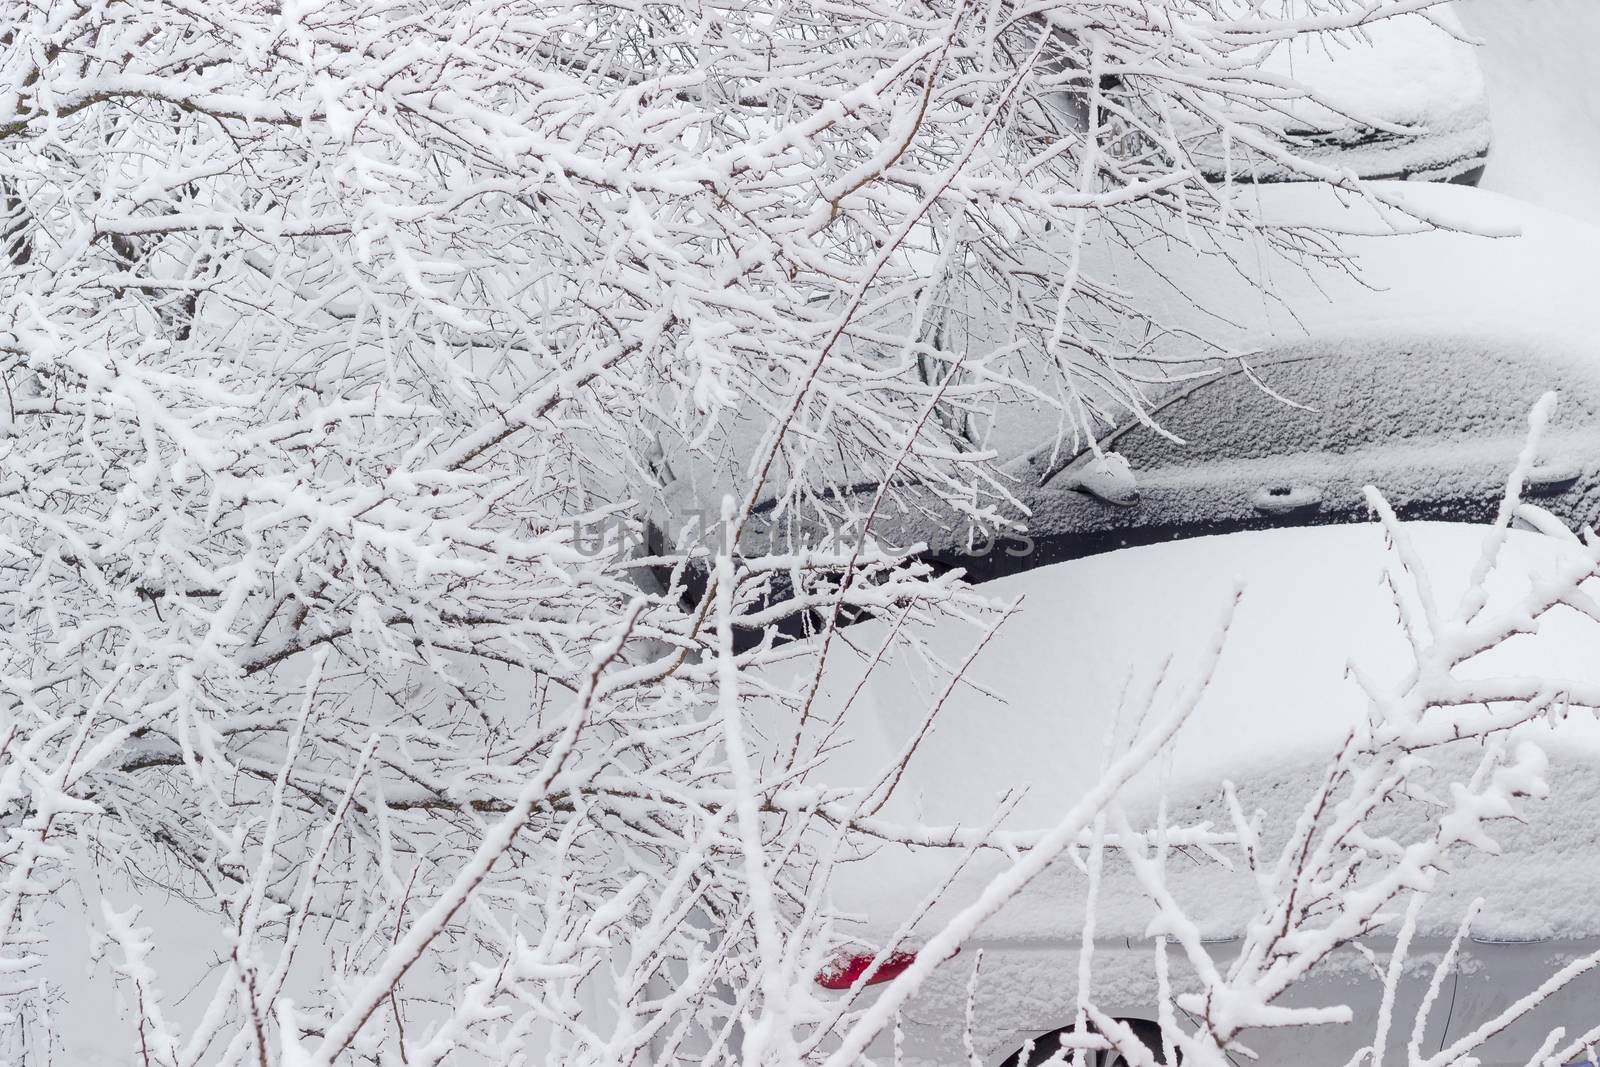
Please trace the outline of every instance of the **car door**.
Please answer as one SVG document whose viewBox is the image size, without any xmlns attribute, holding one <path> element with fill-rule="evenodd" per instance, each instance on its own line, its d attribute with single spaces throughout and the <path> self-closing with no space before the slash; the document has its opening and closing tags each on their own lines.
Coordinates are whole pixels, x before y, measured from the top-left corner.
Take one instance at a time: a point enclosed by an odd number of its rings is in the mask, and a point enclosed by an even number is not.
<svg viewBox="0 0 1600 1067">
<path fill-rule="evenodd" d="M 1485 522 L 1496 513 L 1508 474 L 1527 440 L 1530 412 L 1546 391 L 1559 396 L 1522 494 L 1572 524 L 1595 521 L 1582 505 L 1600 455 L 1600 382 L 1582 363 L 1550 358 L 1534 346 L 1491 340 L 1438 338 L 1406 345 L 1363 345 L 1346 357 L 1341 389 L 1327 416 L 1325 448 L 1351 471 L 1351 479 L 1380 486 L 1403 517 Z"/>
<path fill-rule="evenodd" d="M 1534 940 L 1475 938 L 1463 942 L 1455 994 L 1449 1014 L 1445 1041 L 1450 1046 L 1467 1038 L 1536 990 L 1569 963 L 1600 950 L 1600 939 L 1544 939 Z M 1584 973 L 1542 999 L 1535 1007 L 1490 1037 L 1472 1053 L 1487 1067 L 1527 1063 L 1553 1028 L 1562 1027 L 1569 1040 L 1600 1024 L 1600 968 Z"/>
<path fill-rule="evenodd" d="M 1279 1006 L 1310 1008 L 1345 1006 L 1351 1010 L 1351 1021 L 1308 1027 L 1246 1029 L 1239 1040 L 1256 1054 L 1259 1063 L 1319 1067 L 1343 1067 L 1360 1061 L 1359 1053 L 1373 1044 L 1385 995 L 1385 972 L 1395 945 L 1393 937 L 1367 937 L 1360 945 L 1346 944 L 1334 950 L 1274 1002 Z M 1416 1018 L 1420 1013 L 1443 945 L 1415 943 L 1405 962 L 1390 1005 L 1390 1026 L 1385 1063 L 1403 1063 Z M 1455 974 L 1444 975 L 1437 1000 L 1421 1031 L 1421 1052 L 1430 1056 L 1442 1046 L 1446 1029 L 1444 1007 L 1454 995 Z M 1234 1062 L 1241 1065 L 1251 1062 L 1240 1055 Z"/>
<path fill-rule="evenodd" d="M 1126 530 L 1131 543 L 1303 521 L 1322 509 L 1320 483 L 1325 452 L 1325 412 L 1339 388 L 1341 365 L 1326 352 L 1288 355 L 1224 373 L 1184 389 L 1152 410 L 1150 421 L 1131 424 L 1107 437 L 1101 448 L 1121 455 L 1131 467 L 1138 494 L 1137 503 L 1105 520 Z M 1070 470 L 1057 482 L 1070 480 Z"/>
<path fill-rule="evenodd" d="M 1150 412 L 1155 425 L 1136 423 L 1116 431 L 1101 443 L 1129 461 L 1138 492 L 1138 504 L 1100 519 L 1131 543 L 1271 526 L 1361 521 L 1371 517 L 1364 488 L 1379 486 L 1403 517 L 1483 522 L 1495 514 L 1509 472 L 1526 437 L 1528 411 L 1544 392 L 1555 389 L 1562 396 L 1525 494 L 1571 522 L 1587 521 L 1600 447 L 1600 381 L 1580 367 L 1501 342 L 1443 338 L 1405 344 L 1385 339 L 1354 340 L 1302 348 L 1187 388 Z"/>
</svg>

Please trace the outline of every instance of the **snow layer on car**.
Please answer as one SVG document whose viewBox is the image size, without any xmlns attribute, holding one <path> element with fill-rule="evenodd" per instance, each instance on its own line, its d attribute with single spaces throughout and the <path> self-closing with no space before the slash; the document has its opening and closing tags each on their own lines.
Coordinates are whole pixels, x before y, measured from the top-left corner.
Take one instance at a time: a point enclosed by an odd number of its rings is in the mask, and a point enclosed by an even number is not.
<svg viewBox="0 0 1600 1067">
<path fill-rule="evenodd" d="M 1099 265 L 1120 283 L 1159 301 L 1163 321 L 1210 336 L 1240 352 L 1303 336 L 1381 335 L 1416 337 L 1471 333 L 1533 341 L 1587 354 L 1592 360 L 1592 295 L 1600 281 L 1600 264 L 1593 255 L 1600 230 L 1570 217 L 1479 189 L 1442 184 L 1382 182 L 1369 187 L 1404 204 L 1421 222 L 1325 187 L 1300 184 L 1235 187 L 1231 194 L 1241 203 L 1252 201 L 1272 225 L 1326 227 L 1338 234 L 1338 247 L 1355 260 L 1357 276 L 1331 265 L 1307 272 L 1279 265 L 1268 278 L 1273 291 L 1268 297 L 1252 281 L 1186 249 L 1142 249 L 1143 263 L 1107 248 Z M 1257 262 L 1253 249 L 1241 241 L 1229 250 L 1242 263 Z"/>
<path fill-rule="evenodd" d="M 1472 349 L 1567 367 L 1570 376 L 1600 382 L 1600 364 L 1593 340 L 1592 294 L 1600 290 L 1600 230 L 1563 215 L 1478 189 L 1429 183 L 1382 182 L 1372 187 L 1447 227 L 1428 231 L 1421 223 L 1394 212 L 1383 213 L 1348 195 L 1301 183 L 1234 187 L 1229 193 L 1243 210 L 1249 200 L 1276 226 L 1324 226 L 1339 234 L 1338 247 L 1356 259 L 1359 276 L 1329 265 L 1305 272 L 1280 263 L 1269 270 L 1255 248 L 1244 240 L 1226 244 L 1223 251 L 1241 266 L 1267 271 L 1253 282 L 1214 256 L 1174 243 L 1140 242 L 1136 254 L 1098 238 L 1085 253 L 1085 270 L 1118 290 L 1134 293 L 1171 332 L 1167 338 L 1126 338 L 1127 349 L 1145 354 L 1137 369 L 1159 377 L 1179 361 L 1187 372 L 1208 353 L 1191 339 L 1195 334 L 1213 340 L 1223 354 L 1280 354 L 1295 349 L 1357 347 L 1389 350 L 1400 361 L 1413 352 L 1432 355 L 1470 338 Z M 730 415 L 710 443 L 719 458 L 672 456 L 670 485 L 647 510 L 674 533 L 691 514 L 714 515 L 723 492 L 741 497 L 742 473 L 763 432 L 757 421 Z M 1031 398 L 1008 402 L 979 428 L 981 444 L 1008 462 L 1064 435 L 1067 456 L 1080 449 L 1057 409 Z M 1011 343 L 1006 323 L 974 315 L 949 342 L 982 353 Z M 810 455 L 814 472 L 843 486 L 866 480 L 875 472 L 849 469 L 830 460 L 828 448 Z M 1054 370 L 1042 363 L 1023 376 L 1046 395 L 1060 391 Z M 1027 266 L 1050 278 L 1061 264 L 1042 255 Z M 1147 390 L 1154 401 L 1171 388 L 1155 385 Z M 1274 407 L 1278 402 L 1262 394 L 1258 403 Z M 1270 298 L 1256 282 L 1270 284 Z"/>
<path fill-rule="evenodd" d="M 1402 679 L 1410 661 L 1384 581 L 1385 534 L 1371 524 L 1244 533 L 1134 549 L 1033 571 L 986 587 L 1002 599 L 1022 598 L 1017 612 L 982 650 L 918 747 L 880 817 L 932 827 L 984 826 L 1007 796 L 1021 795 L 1000 826 L 1015 831 L 1052 826 L 1139 728 L 1151 691 L 1157 714 L 1192 677 L 1217 620 L 1240 590 L 1226 649 L 1199 707 L 1165 758 L 1136 778 L 1123 803 L 1147 817 L 1164 791 L 1176 818 L 1221 818 L 1215 797 L 1224 778 L 1238 783 L 1243 804 L 1268 811 L 1268 825 L 1286 825 L 1310 793 L 1312 781 L 1368 705 L 1347 672 L 1351 662 L 1382 681 Z M 1507 857 L 1468 856 L 1425 918 L 1424 931 L 1452 931 L 1472 895 L 1489 900 L 1479 930 L 1501 934 L 1600 933 L 1600 905 L 1577 881 L 1549 877 L 1552 871 L 1583 869 L 1600 858 L 1600 780 L 1590 770 L 1600 755 L 1600 725 L 1576 715 L 1561 727 L 1524 729 L 1551 753 L 1554 800 L 1534 805 L 1529 825 L 1505 834 Z M 848 645 L 834 644 L 817 707 L 827 720 L 849 699 L 853 734 L 812 777 L 820 785 L 867 784 L 914 737 L 948 673 L 919 655 L 893 654 L 862 682 L 885 623 L 852 628 Z M 836 905 L 870 932 L 895 928 L 959 863 L 952 851 L 893 845 L 841 866 L 831 885 Z M 1562 608 L 1535 634 L 1524 635 L 1461 670 L 1468 677 L 1507 671 L 1600 681 L 1600 626 Z M 987 940 L 1072 939 L 1082 923 L 1083 877 L 1063 860 L 982 929 Z M 1253 896 L 1242 874 L 1185 859 L 1179 889 L 1206 929 L 1235 933 Z M 1477 555 L 1484 527 L 1414 523 L 1410 529 L 1442 603 L 1453 604 Z M 1513 532 L 1491 586 L 1494 604 L 1523 592 L 1529 579 L 1549 572 L 1571 547 L 1550 537 Z M 1151 912 L 1125 871 L 1111 862 L 1097 927 L 1105 938 L 1141 937 Z M 961 871 L 921 929 L 967 901 L 1006 860 L 986 852 Z M 979 635 L 952 621 L 923 634 L 939 662 L 963 662 Z M 1482 753 L 1474 743 L 1437 759 L 1469 763 Z"/>
<path fill-rule="evenodd" d="M 1580 217 L 1592 223 L 1600 222 L 1600 201 L 1595 176 L 1600 173 L 1600 77 L 1596 76 L 1595 55 L 1600 46 L 1600 7 L 1591 0 L 1528 0 L 1510 5 L 1502 0 L 1468 0 L 1456 6 L 1463 25 L 1482 42 L 1477 48 L 1486 84 L 1494 141 L 1481 186 Z"/>
<path fill-rule="evenodd" d="M 1273 102 L 1276 109 L 1252 116 L 1299 141 L 1293 150 L 1303 158 L 1366 178 L 1452 179 L 1479 167 L 1490 146 L 1489 106 L 1474 47 L 1460 38 L 1461 28 L 1444 8 L 1434 8 L 1430 17 L 1412 14 L 1378 20 L 1358 32 L 1346 31 L 1302 35 L 1275 44 L 1259 63 L 1263 74 L 1306 87 L 1314 95 Z M 1300 176 L 1271 159 L 1242 153 L 1237 146 L 1223 146 L 1212 138 L 1202 142 L 1200 157 L 1222 173 L 1228 170 L 1240 177 L 1292 179 Z M 1309 13 L 1306 0 L 1286 0 L 1279 6 L 1249 14 L 1259 17 L 1300 17 Z"/>
<path fill-rule="evenodd" d="M 1547 482 L 1565 470 L 1568 482 L 1543 499 L 1560 519 L 1578 528 L 1600 519 L 1600 484 L 1591 473 L 1600 457 L 1600 365 L 1532 339 L 1447 335 L 1412 337 L 1369 336 L 1299 340 L 1264 352 L 1251 360 L 1251 374 L 1229 373 L 1199 385 L 1151 412 L 1160 430 L 1134 422 L 1101 440 L 1111 467 L 1092 476 L 1081 460 L 1040 486 L 1052 450 L 1049 442 L 1007 467 L 1025 513 L 1006 506 L 1000 513 L 1042 537 L 1116 530 L 1234 528 L 1274 513 L 1321 506 L 1322 520 L 1348 521 L 1367 515 L 1363 486 L 1381 484 L 1404 513 L 1476 522 L 1493 514 L 1507 471 L 1524 443 L 1528 411 L 1546 390 L 1561 394 L 1541 455 Z M 902 485 L 886 496 L 874 513 L 871 531 L 877 543 L 903 548 L 923 542 L 958 565 L 968 540 L 985 543 L 972 522 L 926 489 Z M 831 533 L 818 522 L 801 523 L 760 513 L 747 524 L 741 546 L 748 552 L 768 542 L 780 552 L 795 544 L 819 545 Z M 876 494 L 872 486 L 830 502 L 840 515 L 865 515 Z M 686 478 L 673 488 L 690 499 L 705 489 Z"/>
<path fill-rule="evenodd" d="M 1271 73 L 1284 75 L 1316 89 L 1321 98 L 1353 115 L 1396 123 L 1428 125 L 1465 108 L 1476 109 L 1483 101 L 1484 84 L 1473 46 L 1463 39 L 1460 23 L 1445 7 L 1434 7 L 1428 16 L 1409 14 L 1378 20 L 1358 34 L 1301 34 L 1275 49 L 1263 68 Z M 1288 11 L 1306 11 L 1306 0 L 1287 0 Z"/>
<path fill-rule="evenodd" d="M 1101 235 L 1084 253 L 1085 272 L 1104 284 L 1133 294 L 1168 331 L 1165 336 L 1124 338 L 1127 350 L 1141 352 L 1141 370 L 1157 378 L 1190 371 L 1209 354 L 1273 353 L 1298 344 L 1390 344 L 1396 351 L 1457 336 L 1567 362 L 1593 377 L 1599 364 L 1593 338 L 1593 294 L 1600 290 L 1600 230 L 1570 217 L 1480 189 L 1424 182 L 1372 182 L 1369 187 L 1439 227 L 1333 190 L 1301 183 L 1242 185 L 1219 191 L 1244 211 L 1258 209 L 1271 225 L 1325 227 L 1335 235 L 1336 249 L 1351 257 L 1358 273 L 1329 262 L 1304 269 L 1267 256 L 1251 240 L 1227 240 L 1211 255 L 1175 242 L 1141 241 L 1134 252 Z M 1035 400 L 1019 400 L 985 422 L 982 441 L 1008 460 L 1053 440 L 1062 429 L 1059 411 Z M 1009 342 L 1003 322 L 972 322 L 963 343 L 976 352 Z M 1030 384 L 1048 394 L 1058 390 L 1048 366 L 1029 374 Z M 1027 266 L 1049 277 L 1057 265 L 1042 253 Z M 1151 385 L 1146 392 L 1158 401 L 1172 386 Z M 1217 347 L 1210 351 L 1192 339 L 1201 336 Z M 1068 438 L 1068 454 L 1082 446 Z"/>
<path fill-rule="evenodd" d="M 1505 478 L 1526 436 L 1528 412 L 1543 393 L 1554 390 L 1561 397 L 1541 450 L 1540 479 L 1545 503 L 1566 522 L 1585 526 L 1600 517 L 1600 485 L 1590 476 L 1600 451 L 1600 367 L 1551 358 L 1547 347 L 1502 339 L 1442 336 L 1409 341 L 1383 338 L 1307 341 L 1266 354 L 1254 364 L 1254 376 L 1231 373 L 1193 390 L 1151 413 L 1165 434 L 1137 423 L 1101 441 L 1129 461 L 1141 502 L 1128 508 L 1110 509 L 1059 490 L 1071 482 L 1072 469 L 1026 497 L 1035 533 L 1242 522 L 1259 513 L 1315 502 L 1347 519 L 1365 515 L 1364 485 L 1382 485 L 1398 505 L 1415 504 L 1433 518 L 1486 518 L 1493 514 Z M 1257 379 L 1297 405 L 1292 406 L 1263 390 Z"/>
</svg>

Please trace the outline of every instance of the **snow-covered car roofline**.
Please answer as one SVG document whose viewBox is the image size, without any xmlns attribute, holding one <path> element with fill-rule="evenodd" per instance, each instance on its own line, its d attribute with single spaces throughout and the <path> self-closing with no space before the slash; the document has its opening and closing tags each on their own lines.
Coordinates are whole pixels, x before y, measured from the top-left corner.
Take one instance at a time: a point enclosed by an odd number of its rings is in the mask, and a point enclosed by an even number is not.
<svg viewBox="0 0 1600 1067">
<path fill-rule="evenodd" d="M 1401 330 L 1409 334 L 1482 332 L 1488 336 L 1509 335 L 1587 347 L 1592 326 L 1591 296 L 1600 286 L 1600 263 L 1593 254 L 1600 230 L 1573 218 L 1483 190 L 1444 184 L 1385 182 L 1378 188 L 1440 223 L 1431 229 L 1330 188 L 1299 185 L 1255 186 L 1236 190 L 1234 196 L 1255 200 L 1273 225 L 1328 227 L 1355 272 L 1340 263 L 1306 273 L 1292 269 L 1275 270 L 1269 279 L 1275 292 L 1265 299 L 1258 284 L 1218 268 L 1217 260 L 1184 249 L 1140 250 L 1149 267 L 1111 253 L 1103 264 L 1125 286 L 1162 303 L 1163 320 L 1211 338 L 1236 353 L 1268 348 L 1286 339 Z M 1192 350 L 1166 354 L 1193 360 Z"/>
</svg>

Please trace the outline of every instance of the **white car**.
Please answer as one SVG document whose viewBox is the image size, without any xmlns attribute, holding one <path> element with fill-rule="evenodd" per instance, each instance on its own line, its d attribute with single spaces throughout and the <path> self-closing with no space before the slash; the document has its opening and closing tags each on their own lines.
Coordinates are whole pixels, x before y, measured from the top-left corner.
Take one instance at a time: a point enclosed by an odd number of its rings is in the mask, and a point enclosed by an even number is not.
<svg viewBox="0 0 1600 1067">
<path fill-rule="evenodd" d="M 893 654 L 867 673 L 888 623 L 863 622 L 831 650 L 814 717 L 828 723 L 849 702 L 849 730 L 813 775 L 815 785 L 869 787 L 906 750 L 913 754 L 871 815 L 886 825 L 976 830 L 994 822 L 1023 846 L 1054 825 L 1157 714 L 1141 710 L 1164 664 L 1167 681 L 1150 704 L 1157 709 L 1200 668 L 1220 613 L 1242 588 L 1225 645 L 1203 696 L 1166 753 L 1135 776 L 1121 802 L 1135 826 L 1151 826 L 1161 797 L 1172 826 L 1230 825 L 1219 797 L 1223 781 L 1234 782 L 1244 811 L 1264 811 L 1265 843 L 1290 827 L 1369 704 L 1350 667 L 1385 685 L 1406 678 L 1411 660 L 1383 574 L 1392 557 L 1377 523 L 1239 533 L 1125 550 L 1000 579 L 985 590 L 1022 604 L 978 654 L 923 736 L 926 712 L 977 643 L 979 630 L 953 620 L 928 629 L 927 655 Z M 1600 857 L 1600 726 L 1586 712 L 1556 724 L 1526 723 L 1511 740 L 1536 742 L 1547 755 L 1551 799 L 1529 803 L 1526 823 L 1496 825 L 1504 855 L 1459 848 L 1420 914 L 1393 1008 L 1401 1056 L 1421 1004 L 1430 1001 L 1418 1042 L 1425 1057 L 1462 1039 L 1565 965 L 1600 948 L 1600 903 L 1589 876 Z M 901 1012 L 905 1064 L 1041 1063 L 1075 1018 L 1089 881 L 1079 856 L 1058 858 L 936 967 Z M 1001 852 L 893 843 L 839 862 L 827 892 L 861 955 L 899 950 L 880 974 L 893 978 L 923 944 L 1017 859 Z M 1395 919 L 1338 948 L 1286 995 L 1284 1003 L 1350 1007 L 1351 1023 L 1247 1031 L 1240 1039 L 1267 1065 L 1342 1065 L 1372 1039 L 1383 993 L 1381 974 L 1401 923 Z M 1150 927 L 1158 909 L 1118 852 L 1109 850 L 1097 891 L 1090 988 L 1096 1005 L 1159 1051 L 1160 1006 Z M 1195 923 L 1211 958 L 1225 972 L 1261 906 L 1256 885 L 1237 861 L 1232 869 L 1198 852 L 1185 852 L 1170 874 L 1169 889 Z M 1527 675 L 1600 685 L 1600 621 L 1559 608 L 1528 633 L 1459 669 L 1474 678 Z M 1474 1051 L 1485 1067 L 1527 1063 L 1551 1027 L 1564 1026 L 1569 1038 L 1600 1023 L 1600 971 L 1589 971 Z M 1475 524 L 1415 523 L 1405 526 L 1440 604 L 1455 604 L 1489 528 Z M 1491 612 L 1581 553 L 1569 540 L 1512 530 L 1489 586 Z M 868 1004 L 892 983 L 829 992 L 861 974 L 862 959 L 841 958 L 818 974 L 818 996 Z M 1485 749 L 1474 739 L 1430 751 L 1440 782 L 1468 779 Z M 1428 802 L 1396 798 L 1379 813 L 1399 835 L 1426 832 Z M 1430 998 L 1429 980 L 1476 898 L 1483 903 L 1451 969 Z M 1172 981 L 1176 993 L 1194 988 L 1194 973 L 1175 950 Z M 872 1050 L 892 1063 L 888 1037 Z M 791 736 L 780 718 L 771 735 Z"/>
</svg>

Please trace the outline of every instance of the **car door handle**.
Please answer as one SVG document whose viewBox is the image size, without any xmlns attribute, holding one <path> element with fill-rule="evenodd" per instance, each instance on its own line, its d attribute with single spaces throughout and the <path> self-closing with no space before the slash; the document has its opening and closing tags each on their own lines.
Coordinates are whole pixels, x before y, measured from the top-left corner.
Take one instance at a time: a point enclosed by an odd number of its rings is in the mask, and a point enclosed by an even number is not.
<svg viewBox="0 0 1600 1067">
<path fill-rule="evenodd" d="M 1257 511 L 1267 515 L 1280 516 L 1314 513 L 1320 509 L 1322 502 L 1322 491 L 1317 487 L 1294 483 L 1273 483 L 1259 487 L 1251 497 L 1251 503 Z"/>
</svg>

